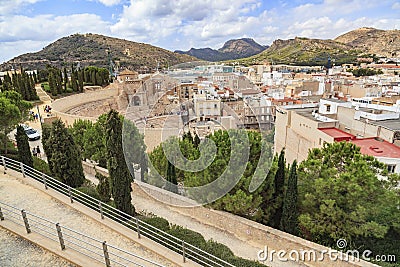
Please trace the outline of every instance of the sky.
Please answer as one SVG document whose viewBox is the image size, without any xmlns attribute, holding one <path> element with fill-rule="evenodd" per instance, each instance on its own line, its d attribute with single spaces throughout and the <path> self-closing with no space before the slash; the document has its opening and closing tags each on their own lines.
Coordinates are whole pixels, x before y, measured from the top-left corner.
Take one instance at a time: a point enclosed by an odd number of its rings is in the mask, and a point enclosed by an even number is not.
<svg viewBox="0 0 400 267">
<path fill-rule="evenodd" d="M 275 39 L 287 39 L 297 37 L 320 38 L 325 39 L 334 38 L 348 31 L 362 27 L 372 27 L 382 29 L 400 29 L 400 0 L 0 0 L 0 63 L 24 53 L 38 51 L 57 39 L 77 33 L 95 33 L 150 44 L 170 50 L 187 50 L 193 47 L 198 48 L 210 47 L 216 49 L 220 48 L 227 40 L 247 37 L 253 38 L 259 44 L 270 45 Z"/>
</svg>

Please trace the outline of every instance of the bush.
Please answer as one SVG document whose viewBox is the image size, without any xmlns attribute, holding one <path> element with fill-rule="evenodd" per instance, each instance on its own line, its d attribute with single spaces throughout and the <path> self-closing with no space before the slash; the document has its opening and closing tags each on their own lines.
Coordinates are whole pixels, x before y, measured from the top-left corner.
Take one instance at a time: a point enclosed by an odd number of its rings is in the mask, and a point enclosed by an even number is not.
<svg viewBox="0 0 400 267">
<path fill-rule="evenodd" d="M 109 177 L 107 177 L 99 173 L 96 173 L 95 177 L 99 180 L 99 184 L 97 185 L 96 190 L 99 196 L 101 201 L 105 202 L 109 202 L 111 197 L 111 188 L 110 186 Z"/>
<path fill-rule="evenodd" d="M 235 266 L 246 267 L 264 267 L 267 265 L 262 264 L 262 263 L 245 259 L 237 257 L 233 257 L 235 258 L 231 258 L 227 261 Z"/>
<path fill-rule="evenodd" d="M 204 237 L 200 234 L 194 231 L 182 227 L 174 224 L 168 232 L 170 234 L 180 239 L 185 241 L 185 242 L 197 247 L 201 249 L 205 248 L 206 244 Z"/>
<path fill-rule="evenodd" d="M 66 90 L 66 93 L 73 93 L 74 92 L 73 89 L 68 87 Z"/>
<path fill-rule="evenodd" d="M 162 231 L 167 232 L 170 230 L 170 225 L 168 221 L 168 220 L 165 219 L 160 217 L 155 216 L 153 217 L 148 217 L 138 218 L 140 219 L 146 223 L 147 223 L 153 226 Z"/>
<path fill-rule="evenodd" d="M 77 189 L 77 190 L 94 198 L 100 200 L 100 197 L 95 188 L 91 186 L 85 185 L 82 186 L 75 189 Z"/>
<path fill-rule="evenodd" d="M 51 176 L 51 174 L 49 166 L 47 162 L 39 158 L 35 157 L 33 157 L 33 165 L 34 169 L 35 169 L 50 176 Z"/>
<path fill-rule="evenodd" d="M 222 259 L 226 259 L 234 257 L 234 253 L 225 245 L 217 242 L 213 240 L 208 240 L 204 248 L 205 251 L 213 255 Z"/>
</svg>

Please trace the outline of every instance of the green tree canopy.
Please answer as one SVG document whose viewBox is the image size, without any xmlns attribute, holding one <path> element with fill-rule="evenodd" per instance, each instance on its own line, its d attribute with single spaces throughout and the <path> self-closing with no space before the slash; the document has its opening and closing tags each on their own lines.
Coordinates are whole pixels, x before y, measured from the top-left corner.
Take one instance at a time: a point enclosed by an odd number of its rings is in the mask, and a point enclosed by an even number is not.
<svg viewBox="0 0 400 267">
<path fill-rule="evenodd" d="M 314 149 L 310 151 L 307 159 L 301 163 L 298 170 L 300 209 L 299 224 L 302 234 L 309 239 L 328 245 L 333 245 L 339 238 L 345 238 L 350 244 L 363 237 L 383 238 L 389 229 L 400 225 L 399 197 L 398 192 L 394 189 L 392 180 L 378 179 L 378 175 L 385 174 L 385 165 L 379 162 L 374 157 L 360 154 L 360 148 L 348 142 L 326 144 L 320 149 Z"/>
<path fill-rule="evenodd" d="M 18 93 L 14 91 L 7 91 L 0 93 L 0 130 L 1 132 L 3 145 L 5 153 L 7 153 L 7 142 L 8 140 L 7 135 L 20 123 L 26 120 L 28 112 L 28 110 L 33 107 L 30 103 L 22 99 L 22 96 Z"/>
</svg>

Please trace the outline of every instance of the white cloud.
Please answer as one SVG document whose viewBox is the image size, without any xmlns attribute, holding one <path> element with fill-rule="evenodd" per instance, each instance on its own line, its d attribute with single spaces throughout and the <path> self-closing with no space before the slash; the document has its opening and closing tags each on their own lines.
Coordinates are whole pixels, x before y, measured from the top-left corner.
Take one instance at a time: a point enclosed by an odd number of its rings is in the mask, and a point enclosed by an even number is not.
<svg viewBox="0 0 400 267">
<path fill-rule="evenodd" d="M 8 17 L 7 19 L 0 22 L 0 42 L 7 42 L 23 40 L 32 40 L 36 41 L 41 40 L 49 40 L 78 32 L 102 32 L 109 33 L 107 31 L 109 24 L 103 21 L 99 16 L 92 14 L 77 14 L 73 15 L 65 16 L 41 15 L 30 17 L 17 15 Z"/>
<path fill-rule="evenodd" d="M 18 10 L 24 6 L 27 5 L 36 3 L 44 0 L 0 0 L 0 16 L 5 16 L 3 15 L 9 14 Z"/>
<path fill-rule="evenodd" d="M 112 34 L 128 37 L 137 40 L 166 45 L 170 41 L 178 44 L 179 40 L 187 40 L 183 46 L 181 41 L 178 48 L 186 47 L 197 40 L 203 44 L 216 44 L 231 38 L 238 38 L 246 35 L 251 36 L 256 32 L 269 25 L 264 25 L 268 20 L 265 12 L 257 17 L 249 15 L 262 5 L 260 0 L 221 0 L 217 1 L 211 0 L 198 1 L 186 0 L 177 0 L 175 1 L 163 0 L 148 1 L 144 0 L 131 0 L 130 5 L 124 7 L 123 13 L 117 23 L 111 27 Z M 177 34 L 181 36 L 177 38 L 172 36 Z M 197 43 L 196 47 L 200 47 Z"/>
<path fill-rule="evenodd" d="M 396 2 L 392 5 L 392 9 L 396 10 L 399 9 L 400 9 L 400 2 Z"/>
<path fill-rule="evenodd" d="M 105 5 L 106 6 L 111 6 L 115 5 L 120 4 L 122 0 L 96 0 L 99 2 Z"/>
</svg>

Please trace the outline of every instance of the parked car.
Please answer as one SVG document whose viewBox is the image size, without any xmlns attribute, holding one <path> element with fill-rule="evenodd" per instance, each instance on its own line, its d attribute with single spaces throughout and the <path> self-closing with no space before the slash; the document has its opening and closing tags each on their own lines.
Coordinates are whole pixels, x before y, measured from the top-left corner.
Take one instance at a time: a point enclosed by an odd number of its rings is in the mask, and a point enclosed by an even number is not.
<svg viewBox="0 0 400 267">
<path fill-rule="evenodd" d="M 38 131 L 27 125 L 22 125 L 27 136 L 28 136 L 28 140 L 30 141 L 39 140 L 40 138 L 40 133 L 39 135 Z"/>
</svg>

